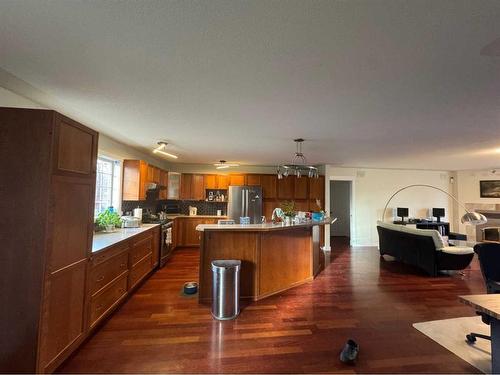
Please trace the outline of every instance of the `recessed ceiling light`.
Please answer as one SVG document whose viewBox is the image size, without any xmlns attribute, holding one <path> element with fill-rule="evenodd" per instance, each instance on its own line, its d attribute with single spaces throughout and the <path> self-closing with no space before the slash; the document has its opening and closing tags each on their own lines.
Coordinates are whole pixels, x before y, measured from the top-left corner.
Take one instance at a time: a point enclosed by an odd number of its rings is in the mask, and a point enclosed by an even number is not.
<svg viewBox="0 0 500 375">
<path fill-rule="evenodd" d="M 166 147 L 168 143 L 164 141 L 159 141 L 158 144 L 159 146 L 153 150 L 153 153 L 158 153 L 167 156 L 171 158 L 177 159 L 179 157 L 175 155 L 167 152 L 163 150 L 166 148 Z"/>
<path fill-rule="evenodd" d="M 226 160 L 220 160 L 219 163 L 214 163 L 214 165 L 216 168 L 217 169 L 226 169 L 232 167 L 237 167 L 240 165 L 236 163 L 227 163 Z"/>
</svg>

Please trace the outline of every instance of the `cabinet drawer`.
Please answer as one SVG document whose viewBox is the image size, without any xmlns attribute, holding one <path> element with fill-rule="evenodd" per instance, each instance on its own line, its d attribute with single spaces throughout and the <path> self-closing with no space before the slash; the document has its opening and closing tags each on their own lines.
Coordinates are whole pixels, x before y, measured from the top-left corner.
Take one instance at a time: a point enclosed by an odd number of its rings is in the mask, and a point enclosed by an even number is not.
<svg viewBox="0 0 500 375">
<path fill-rule="evenodd" d="M 106 261 L 97 265 L 92 268 L 90 278 L 90 285 L 91 295 L 93 295 L 102 288 L 117 277 L 128 269 L 128 253 L 129 252 L 125 251 L 121 253 L 110 258 Z"/>
<path fill-rule="evenodd" d="M 150 253 L 139 261 L 131 270 L 129 276 L 130 280 L 129 285 L 129 289 L 133 288 L 151 271 L 152 267 L 151 262 L 152 254 Z"/>
<path fill-rule="evenodd" d="M 120 253 L 125 252 L 129 249 L 129 244 L 127 241 L 123 241 L 97 253 L 92 255 L 92 266 L 94 267 L 106 261 Z"/>
<path fill-rule="evenodd" d="M 131 263 L 132 267 L 134 265 L 148 254 L 152 252 L 152 236 L 150 235 L 149 237 L 145 238 L 138 242 L 134 243 L 134 244 L 130 252 Z"/>
<path fill-rule="evenodd" d="M 151 239 L 152 237 L 152 230 L 150 229 L 146 231 L 136 235 L 131 239 L 132 243 L 133 248 L 134 247 L 138 244 L 143 242 L 144 240 L 148 238 Z"/>
<path fill-rule="evenodd" d="M 97 321 L 106 315 L 110 310 L 122 297 L 126 295 L 127 291 L 127 275 L 125 274 L 114 281 L 91 299 L 91 307 L 90 318 L 91 326 L 95 325 Z"/>
</svg>

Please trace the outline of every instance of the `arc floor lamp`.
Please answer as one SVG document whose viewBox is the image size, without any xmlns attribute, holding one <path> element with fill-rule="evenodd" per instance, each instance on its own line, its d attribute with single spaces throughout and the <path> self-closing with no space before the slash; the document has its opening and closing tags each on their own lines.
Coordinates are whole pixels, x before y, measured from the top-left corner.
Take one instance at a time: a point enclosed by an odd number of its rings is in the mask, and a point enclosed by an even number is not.
<svg viewBox="0 0 500 375">
<path fill-rule="evenodd" d="M 385 214 L 388 206 L 392 199 L 400 192 L 407 189 L 415 187 L 424 187 L 434 189 L 442 192 L 451 198 L 461 207 L 465 210 L 465 214 L 461 218 L 461 223 L 466 224 L 479 225 L 487 222 L 487 218 L 483 215 L 479 213 L 475 212 L 471 212 L 455 197 L 444 190 L 435 186 L 426 184 L 412 184 L 401 188 L 398 190 L 390 197 L 385 206 L 382 215 L 382 223 L 385 219 Z"/>
</svg>

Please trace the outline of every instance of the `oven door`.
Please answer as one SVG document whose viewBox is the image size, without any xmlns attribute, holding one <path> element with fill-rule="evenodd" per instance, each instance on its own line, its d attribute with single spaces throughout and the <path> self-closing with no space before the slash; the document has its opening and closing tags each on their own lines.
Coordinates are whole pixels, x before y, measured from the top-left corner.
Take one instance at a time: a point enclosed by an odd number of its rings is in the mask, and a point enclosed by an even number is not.
<svg viewBox="0 0 500 375">
<path fill-rule="evenodd" d="M 170 223 L 163 226 L 161 232 L 161 242 L 160 263 L 160 267 L 163 267 L 166 263 L 168 259 L 171 255 L 172 249 L 172 227 L 171 223 Z"/>
</svg>

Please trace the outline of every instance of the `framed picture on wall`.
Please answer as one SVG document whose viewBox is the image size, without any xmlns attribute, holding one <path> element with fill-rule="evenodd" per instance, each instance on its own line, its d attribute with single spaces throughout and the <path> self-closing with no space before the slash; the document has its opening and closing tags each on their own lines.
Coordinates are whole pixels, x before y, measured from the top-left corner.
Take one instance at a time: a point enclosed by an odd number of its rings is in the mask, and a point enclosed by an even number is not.
<svg viewBox="0 0 500 375">
<path fill-rule="evenodd" d="M 480 197 L 483 198 L 500 198 L 500 180 L 487 180 L 483 181 L 480 181 Z"/>
</svg>

